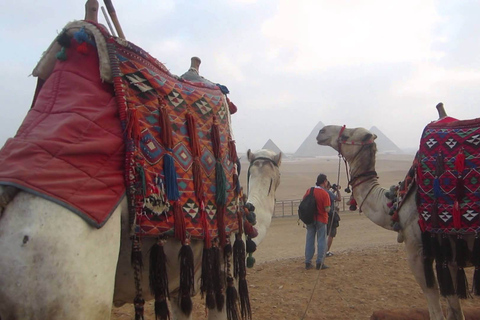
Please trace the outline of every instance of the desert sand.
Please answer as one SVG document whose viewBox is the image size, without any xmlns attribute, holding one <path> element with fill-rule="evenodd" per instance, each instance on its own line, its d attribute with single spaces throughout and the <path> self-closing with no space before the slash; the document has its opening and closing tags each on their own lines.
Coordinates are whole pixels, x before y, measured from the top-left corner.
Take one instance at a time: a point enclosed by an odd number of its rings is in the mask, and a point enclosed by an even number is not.
<svg viewBox="0 0 480 320">
<path fill-rule="evenodd" d="M 428 319 L 427 305 L 420 289 L 409 270 L 403 244 L 396 243 L 396 233 L 378 227 L 361 213 L 349 211 L 347 206 L 347 210 L 340 213 L 341 219 L 337 235 L 332 246 L 333 256 L 325 259 L 329 268 L 324 270 L 305 270 L 303 258 L 304 253 L 305 229 L 295 216 L 278 217 L 273 219 L 265 239 L 254 254 L 257 264 L 246 271 L 254 320 L 273 319 L 284 320 L 299 319 L 369 319 L 376 310 L 394 310 L 386 319 Z M 286 200 L 299 199 L 314 182 L 318 173 L 326 173 L 332 183 L 337 183 L 339 163 L 337 158 L 293 159 L 285 157 L 281 165 L 281 184 L 276 194 L 277 200 Z M 376 169 L 381 186 L 388 188 L 404 178 L 413 161 L 413 155 L 377 155 Z M 126 305 L 112 310 L 112 319 L 132 319 L 133 305 Z M 203 302 L 198 295 L 194 300 L 194 319 L 207 319 Z M 343 189 L 346 185 L 345 165 L 341 160 L 340 173 L 340 184 Z M 151 301 L 145 306 L 146 319 L 154 319 L 153 305 Z M 479 297 L 463 301 L 463 305 L 467 309 L 478 305 Z M 244 163 L 241 177 L 242 185 L 245 185 L 248 164 Z M 471 284 L 473 270 L 468 269 L 467 278 Z M 475 316 L 467 315 L 467 319 L 475 319 Z M 442 306 L 447 303 L 442 298 Z"/>
</svg>

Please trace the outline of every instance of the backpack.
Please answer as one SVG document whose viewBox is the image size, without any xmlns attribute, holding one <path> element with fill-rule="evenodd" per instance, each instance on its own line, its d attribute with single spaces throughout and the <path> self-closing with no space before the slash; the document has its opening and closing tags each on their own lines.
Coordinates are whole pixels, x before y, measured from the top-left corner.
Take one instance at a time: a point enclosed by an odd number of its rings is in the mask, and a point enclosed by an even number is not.
<svg viewBox="0 0 480 320">
<path fill-rule="evenodd" d="M 313 223 L 317 214 L 317 209 L 316 200 L 314 196 L 314 187 L 312 187 L 309 194 L 300 202 L 298 209 L 298 215 L 300 220 L 305 224 L 309 224 Z"/>
</svg>

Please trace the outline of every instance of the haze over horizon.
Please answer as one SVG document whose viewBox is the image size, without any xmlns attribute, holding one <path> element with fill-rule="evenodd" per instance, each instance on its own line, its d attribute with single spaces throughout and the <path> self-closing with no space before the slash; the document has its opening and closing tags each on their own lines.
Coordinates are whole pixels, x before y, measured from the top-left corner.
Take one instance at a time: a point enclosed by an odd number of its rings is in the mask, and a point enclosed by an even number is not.
<svg viewBox="0 0 480 320">
<path fill-rule="evenodd" d="M 238 106 L 238 113 L 232 116 L 234 134 L 239 152 L 260 149 L 270 138 L 285 153 L 294 153 L 318 122 L 368 128 L 375 126 L 403 150 L 417 148 L 423 127 L 438 117 L 435 105 L 443 101 L 448 115 L 460 119 L 478 118 L 480 96 L 480 62 L 478 58 L 480 25 L 480 3 L 471 1 L 396 1 L 363 0 L 352 2 L 319 0 L 279 1 L 236 0 L 191 2 L 183 0 L 139 1 L 134 6 L 130 1 L 115 0 L 114 4 L 127 39 L 141 47 L 162 62 L 175 74 L 180 75 L 188 69 L 192 55 L 201 58 L 200 74 L 214 82 L 226 85 L 231 92 L 229 98 Z M 29 109 L 37 80 L 29 75 L 41 56 L 67 22 L 83 18 L 85 1 L 62 1 L 56 0 L 37 2 L 19 0 L 4 3 L 0 21 L 1 67 L 0 103 L 2 114 L 0 118 L 0 146 L 15 133 Z M 100 15 L 99 22 L 106 25 L 104 17 Z"/>
</svg>

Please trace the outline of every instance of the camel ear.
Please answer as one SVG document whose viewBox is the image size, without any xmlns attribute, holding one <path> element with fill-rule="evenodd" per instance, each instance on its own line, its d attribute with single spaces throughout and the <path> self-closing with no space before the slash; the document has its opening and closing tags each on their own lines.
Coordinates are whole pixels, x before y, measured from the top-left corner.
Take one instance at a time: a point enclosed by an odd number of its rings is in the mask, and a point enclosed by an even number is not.
<svg viewBox="0 0 480 320">
<path fill-rule="evenodd" d="M 247 158 L 249 161 L 250 162 L 254 159 L 254 155 L 251 151 L 251 149 L 248 149 L 247 154 Z"/>
<path fill-rule="evenodd" d="M 277 165 L 278 166 L 282 165 L 281 164 L 282 153 L 281 152 L 275 156 L 273 160 Z"/>
</svg>

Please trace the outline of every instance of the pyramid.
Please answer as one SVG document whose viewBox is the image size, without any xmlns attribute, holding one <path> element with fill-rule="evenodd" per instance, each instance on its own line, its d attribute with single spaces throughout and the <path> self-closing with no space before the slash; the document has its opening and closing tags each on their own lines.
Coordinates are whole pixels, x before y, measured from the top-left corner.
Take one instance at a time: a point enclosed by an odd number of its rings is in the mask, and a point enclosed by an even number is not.
<svg viewBox="0 0 480 320">
<path fill-rule="evenodd" d="M 377 147 L 377 151 L 378 153 L 389 154 L 400 154 L 404 152 L 392 141 L 385 135 L 376 127 L 372 125 L 372 129 L 368 130 L 378 136 L 375 140 Z"/>
<path fill-rule="evenodd" d="M 265 143 L 265 144 L 262 149 L 267 149 L 273 151 L 278 154 L 282 153 L 282 156 L 286 156 L 285 155 L 274 142 L 270 139 Z"/>
<path fill-rule="evenodd" d="M 319 122 L 303 142 L 294 154 L 295 157 L 306 157 L 329 156 L 334 156 L 338 155 L 337 151 L 336 151 L 330 147 L 326 146 L 321 146 L 317 144 L 316 137 L 318 134 L 319 130 L 325 126 L 322 122 Z"/>
</svg>

